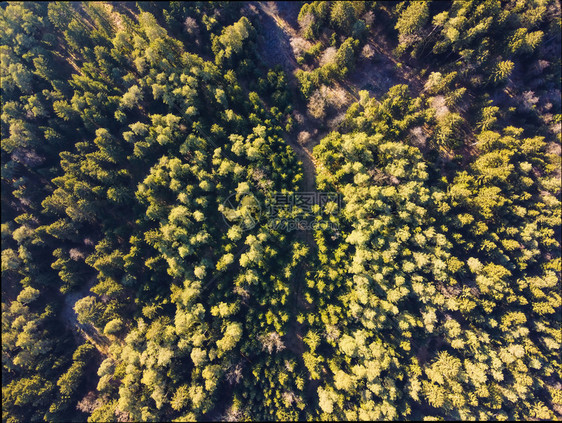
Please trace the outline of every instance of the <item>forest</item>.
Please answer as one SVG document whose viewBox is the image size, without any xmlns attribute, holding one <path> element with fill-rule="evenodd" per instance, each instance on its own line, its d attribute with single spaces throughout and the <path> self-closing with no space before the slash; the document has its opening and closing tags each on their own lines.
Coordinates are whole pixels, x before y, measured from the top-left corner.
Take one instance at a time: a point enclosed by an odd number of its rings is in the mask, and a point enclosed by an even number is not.
<svg viewBox="0 0 562 423">
<path fill-rule="evenodd" d="M 561 4 L 559 0 L 458 0 L 446 1 L 178 2 L 0 2 L 2 327 L 2 422 L 18 422 L 470 420 L 562 420 Z"/>
</svg>

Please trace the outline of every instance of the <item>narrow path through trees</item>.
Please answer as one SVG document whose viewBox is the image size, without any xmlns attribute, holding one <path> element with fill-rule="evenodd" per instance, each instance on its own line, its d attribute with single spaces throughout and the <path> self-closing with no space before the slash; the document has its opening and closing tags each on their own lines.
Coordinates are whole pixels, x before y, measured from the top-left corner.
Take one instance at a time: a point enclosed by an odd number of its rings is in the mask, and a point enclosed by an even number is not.
<svg viewBox="0 0 562 423">
<path fill-rule="evenodd" d="M 291 45 L 291 40 L 298 35 L 296 30 L 284 19 L 280 16 L 276 4 L 272 2 L 256 2 L 257 8 L 261 11 L 262 23 L 265 27 L 265 33 L 268 34 L 268 39 L 277 39 L 273 43 L 265 40 L 262 50 L 269 50 L 273 45 L 276 51 L 263 51 L 263 56 L 269 61 L 271 66 L 280 65 L 286 71 L 288 83 L 296 110 L 300 106 L 303 118 L 308 119 L 306 111 L 306 104 L 299 102 L 298 83 L 294 74 L 297 64 Z M 303 339 L 304 335 L 303 324 L 299 323 L 297 319 L 299 314 L 314 307 L 306 301 L 303 294 L 303 290 L 306 285 L 306 275 L 309 270 L 314 268 L 314 263 L 317 256 L 317 247 L 312 230 L 297 230 L 296 239 L 308 247 L 309 253 L 297 267 L 295 271 L 291 296 L 292 310 L 288 332 L 284 335 L 286 347 L 302 360 L 302 354 L 307 350 Z M 299 143 L 294 134 L 285 134 L 284 138 L 287 143 L 295 152 L 298 158 L 302 163 L 303 177 L 301 192 L 316 192 L 316 163 L 310 149 L 318 143 L 318 138 L 308 143 L 309 149 Z M 312 380 L 307 385 L 307 396 L 311 397 L 315 396 L 319 381 Z M 317 138 L 322 134 L 316 133 Z"/>
<path fill-rule="evenodd" d="M 62 321 L 76 336 L 80 336 L 91 342 L 102 355 L 107 356 L 109 355 L 109 346 L 111 342 L 104 334 L 99 332 L 96 328 L 88 324 L 82 324 L 78 321 L 76 312 L 74 311 L 74 307 L 77 301 L 89 295 L 91 295 L 90 290 L 97 280 L 93 277 L 81 290 L 67 294 L 64 297 L 63 309 L 60 315 Z"/>
</svg>

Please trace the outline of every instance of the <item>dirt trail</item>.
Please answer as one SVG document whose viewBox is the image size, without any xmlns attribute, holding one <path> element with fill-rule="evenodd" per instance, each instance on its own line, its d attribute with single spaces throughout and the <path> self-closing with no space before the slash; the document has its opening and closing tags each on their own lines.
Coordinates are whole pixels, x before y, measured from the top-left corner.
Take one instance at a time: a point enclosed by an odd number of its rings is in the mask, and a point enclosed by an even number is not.
<svg viewBox="0 0 562 423">
<path fill-rule="evenodd" d="M 306 104 L 299 104 L 298 85 L 294 72 L 298 67 L 291 44 L 291 40 L 298 37 L 298 33 L 288 21 L 289 20 L 296 24 L 296 16 L 300 7 L 298 2 L 256 2 L 256 6 L 260 12 L 261 22 L 265 28 L 262 49 L 264 60 L 269 66 L 280 65 L 287 75 L 289 89 L 295 102 L 295 109 L 303 111 L 302 115 L 306 119 Z M 305 300 L 303 292 L 306 285 L 306 273 L 312 269 L 313 258 L 317 256 L 317 247 L 312 230 L 299 230 L 295 233 L 297 240 L 305 244 L 309 249 L 309 258 L 301 262 L 295 270 L 293 289 L 289 301 L 293 306 L 292 313 L 284 340 L 286 347 L 298 357 L 302 357 L 307 348 L 303 340 L 306 322 L 302 324 L 297 321 L 297 316 L 301 311 L 311 310 L 313 306 Z M 320 133 L 316 133 L 316 140 L 310 140 L 307 145 L 309 149 L 298 143 L 295 134 L 287 134 L 283 137 L 287 143 L 295 152 L 303 167 L 303 179 L 301 187 L 301 192 L 316 192 L 316 165 L 311 149 L 318 141 Z M 316 396 L 316 391 L 319 384 L 319 380 L 310 380 L 306 390 L 306 395 L 311 398 Z M 280 8 L 287 19 L 282 18 L 279 10 Z M 306 122 L 303 127 L 309 126 Z"/>
<path fill-rule="evenodd" d="M 293 149 L 297 155 L 299 159 L 303 164 L 303 192 L 312 192 L 316 191 L 316 169 L 317 165 L 315 160 L 311 152 L 306 148 L 302 146 L 295 140 L 287 136 L 285 140 Z"/>
<path fill-rule="evenodd" d="M 273 19 L 278 28 L 286 34 L 290 38 L 294 38 L 298 37 L 298 33 L 296 29 L 285 19 L 281 16 L 279 10 L 279 5 L 285 9 L 287 9 L 291 4 L 294 6 L 294 2 L 282 2 L 269 1 L 265 2 L 256 2 L 259 9 L 268 16 Z M 296 11 L 294 10 L 288 12 L 293 13 Z M 298 4 L 297 6 L 297 14 L 298 12 Z"/>
<path fill-rule="evenodd" d="M 285 9 L 292 9 L 295 5 L 291 2 L 255 2 L 254 4 L 260 12 L 261 22 L 265 29 L 263 43 L 261 53 L 264 60 L 270 66 L 280 65 L 287 74 L 289 82 L 289 88 L 292 92 L 294 100 L 298 98 L 297 92 L 298 86 L 294 73 L 298 66 L 291 44 L 291 40 L 298 37 L 298 33 L 296 29 L 280 15 L 278 8 L 279 6 Z M 316 164 L 310 150 L 300 145 L 297 141 L 295 137 L 288 134 L 284 138 L 287 143 L 293 148 L 299 159 L 303 164 L 303 185 L 302 190 L 305 192 L 311 192 L 315 191 L 316 179 Z M 296 10 L 288 10 L 292 13 L 298 13 L 298 4 Z"/>
<path fill-rule="evenodd" d="M 270 66 L 281 65 L 284 71 L 292 77 L 294 71 L 298 65 L 292 48 L 290 43 L 292 38 L 297 36 L 296 31 L 285 21 L 278 15 L 277 6 L 274 2 L 254 2 L 255 6 L 260 12 L 261 22 L 265 29 L 262 33 L 263 35 L 263 47 L 260 52 L 264 62 Z"/>
<path fill-rule="evenodd" d="M 95 284 L 96 280 L 97 279 L 93 278 L 79 291 L 70 293 L 65 295 L 63 308 L 60 317 L 65 325 L 78 336 L 78 334 L 93 344 L 100 353 L 106 356 L 109 355 L 109 347 L 111 343 L 107 337 L 91 325 L 82 324 L 78 322 L 76 314 L 74 310 L 75 303 L 79 300 L 89 295 L 91 287 Z"/>
<path fill-rule="evenodd" d="M 287 75 L 289 89 L 295 102 L 298 98 L 298 84 L 294 73 L 298 66 L 290 41 L 299 36 L 297 32 L 280 14 L 278 7 L 292 14 L 298 13 L 299 4 L 294 11 L 295 5 L 287 2 L 255 2 L 254 4 L 260 13 L 260 21 L 264 28 L 260 52 L 265 63 L 272 67 L 280 65 Z M 296 318 L 301 311 L 311 307 L 304 299 L 303 290 L 306 283 L 305 279 L 306 273 L 309 269 L 309 262 L 305 260 L 299 264 L 295 271 L 293 289 L 289 300 L 293 305 L 292 314 L 287 332 L 284 340 L 287 348 L 298 356 L 302 356 L 306 349 L 303 339 L 303 325 L 299 323 Z M 286 142 L 294 151 L 302 163 L 303 179 L 301 186 L 301 192 L 316 192 L 316 165 L 311 151 L 298 143 L 295 134 L 285 134 L 284 138 Z M 298 230 L 295 234 L 298 241 L 308 246 L 310 255 L 314 256 L 317 248 L 312 230 Z M 304 109 L 307 105 L 296 102 L 294 109 Z"/>
<path fill-rule="evenodd" d="M 294 99 L 298 99 L 297 91 L 298 85 L 294 73 L 298 66 L 291 44 L 291 40 L 298 37 L 298 33 L 279 13 L 278 6 L 288 9 L 295 5 L 290 2 L 269 2 L 254 2 L 255 5 L 260 12 L 261 24 L 265 27 L 264 36 L 261 54 L 265 62 L 271 66 L 279 65 L 284 69 L 287 74 L 289 88 L 292 93 Z M 316 164 L 311 151 L 298 143 L 294 135 L 287 134 L 284 138 L 287 143 L 291 146 L 297 155 L 299 160 L 303 163 L 303 179 L 302 192 L 314 192 L 316 189 Z"/>
</svg>

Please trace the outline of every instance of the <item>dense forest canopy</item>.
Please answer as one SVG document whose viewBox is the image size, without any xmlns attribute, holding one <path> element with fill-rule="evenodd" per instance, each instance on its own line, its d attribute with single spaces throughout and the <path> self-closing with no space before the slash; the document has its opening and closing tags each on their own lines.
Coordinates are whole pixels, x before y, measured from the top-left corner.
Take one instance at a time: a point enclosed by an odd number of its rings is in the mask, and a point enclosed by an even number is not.
<svg viewBox="0 0 562 423">
<path fill-rule="evenodd" d="M 561 160 L 561 14 L 558 0 L 458 0 L 452 1 L 172 2 L 0 2 L 2 301 L 2 420 L 6 422 L 42 421 L 439 420 L 562 419 Z"/>
</svg>

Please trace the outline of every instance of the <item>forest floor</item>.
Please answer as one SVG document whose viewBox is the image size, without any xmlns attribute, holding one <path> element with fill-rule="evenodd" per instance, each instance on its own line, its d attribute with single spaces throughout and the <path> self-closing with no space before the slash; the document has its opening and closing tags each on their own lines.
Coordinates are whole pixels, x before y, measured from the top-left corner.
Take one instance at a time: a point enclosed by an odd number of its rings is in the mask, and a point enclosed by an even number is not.
<svg viewBox="0 0 562 423">
<path fill-rule="evenodd" d="M 296 2 L 256 2 L 255 5 L 259 11 L 261 23 L 264 27 L 264 37 L 260 44 L 260 53 L 264 61 L 271 66 L 280 65 L 287 75 L 289 89 L 292 95 L 294 108 L 305 118 L 299 127 L 300 132 L 306 128 L 311 130 L 312 124 L 306 117 L 306 103 L 299 101 L 298 84 L 294 72 L 299 68 L 290 42 L 299 36 L 297 32 L 289 22 L 280 15 L 280 9 L 293 18 L 295 24 L 300 5 Z M 303 325 L 297 321 L 297 314 L 313 306 L 305 300 L 303 292 L 306 285 L 306 274 L 313 263 L 305 257 L 295 270 L 295 275 L 291 296 L 289 300 L 293 305 L 292 315 L 289 322 L 289 327 L 284 338 L 285 344 L 288 349 L 301 358 L 306 349 L 303 339 Z M 319 142 L 319 138 L 305 146 L 298 142 L 297 131 L 284 134 L 284 139 L 293 150 L 302 163 L 303 177 L 301 192 L 316 192 L 316 165 L 312 152 L 312 147 Z M 296 240 L 306 245 L 309 249 L 308 257 L 315 257 L 317 248 L 313 232 L 309 230 L 296 230 Z M 309 388 L 307 395 L 311 396 L 317 388 L 316 384 L 308 384 Z"/>
</svg>

